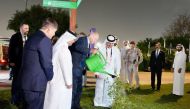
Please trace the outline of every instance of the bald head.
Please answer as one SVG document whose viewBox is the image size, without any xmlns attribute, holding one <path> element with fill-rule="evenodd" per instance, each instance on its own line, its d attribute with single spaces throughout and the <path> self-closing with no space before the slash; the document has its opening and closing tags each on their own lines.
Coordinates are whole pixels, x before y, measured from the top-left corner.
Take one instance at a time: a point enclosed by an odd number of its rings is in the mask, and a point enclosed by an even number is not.
<svg viewBox="0 0 190 109">
<path fill-rule="evenodd" d="M 94 44 L 98 41 L 99 37 L 99 33 L 98 32 L 94 32 L 89 35 L 89 39 L 91 44 Z"/>
</svg>

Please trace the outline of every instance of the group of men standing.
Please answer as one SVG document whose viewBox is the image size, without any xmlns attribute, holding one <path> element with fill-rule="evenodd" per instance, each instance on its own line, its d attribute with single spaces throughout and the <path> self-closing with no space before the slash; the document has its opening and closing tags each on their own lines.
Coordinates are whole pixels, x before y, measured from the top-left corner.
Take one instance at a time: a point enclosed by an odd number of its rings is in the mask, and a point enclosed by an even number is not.
<svg viewBox="0 0 190 109">
<path fill-rule="evenodd" d="M 133 41 L 132 40 L 129 44 L 129 41 L 125 41 L 123 42 L 124 46 L 121 49 L 122 66 L 121 74 L 121 78 L 125 83 L 129 83 L 130 87 L 133 87 L 133 77 L 135 77 L 136 85 L 135 87 L 138 89 L 140 88 L 139 77 L 138 72 L 138 68 L 139 64 L 143 61 L 143 57 L 142 53 L 140 49 L 136 47 L 136 43 Z"/>
<path fill-rule="evenodd" d="M 121 74 L 121 78 L 124 82 L 129 83 L 130 86 L 132 86 L 132 81 L 133 77 L 132 73 L 134 73 L 136 82 L 136 88 L 139 89 L 139 81 L 138 70 L 138 66 L 142 61 L 143 60 L 141 51 L 137 48 L 136 49 L 135 44 L 133 41 L 129 42 L 130 41 L 124 41 L 123 43 L 124 45 L 122 49 L 121 47 L 121 55 L 122 61 L 121 59 L 122 65 Z M 186 65 L 186 57 L 185 50 L 182 44 L 178 44 L 176 47 L 176 51 L 174 59 L 172 68 L 172 72 L 174 72 L 173 83 L 173 89 L 172 93 L 176 95 L 183 95 L 184 93 L 184 76 Z M 161 84 L 162 72 L 164 68 L 165 64 L 165 53 L 161 50 L 161 46 L 160 42 L 156 42 L 158 43 L 155 43 L 155 50 L 152 51 L 149 64 L 151 73 L 151 86 L 152 90 L 155 90 L 159 91 L 161 87 Z M 155 85 L 155 81 L 157 78 L 157 88 Z M 156 79 L 154 78 L 157 77 Z"/>
<path fill-rule="evenodd" d="M 70 31 L 66 31 L 53 46 L 51 40 L 58 28 L 58 24 L 53 18 L 48 18 L 43 21 L 41 28 L 36 32 L 31 35 L 25 40 L 27 34 L 29 30 L 29 25 L 26 23 L 21 24 L 20 31 L 12 36 L 10 40 L 9 51 L 9 63 L 12 70 L 13 75 L 12 92 L 12 103 L 16 105 L 18 108 L 25 109 L 81 109 L 80 105 L 80 101 L 82 90 L 82 77 L 83 73 L 86 69 L 85 64 L 85 59 L 90 56 L 91 53 L 95 53 L 97 49 L 90 48 L 90 46 L 96 43 L 99 38 L 99 34 L 95 31 L 91 32 L 88 36 L 78 37 L 74 33 Z M 61 98 L 59 101 L 59 97 Z"/>
<path fill-rule="evenodd" d="M 107 61 L 104 69 L 108 74 L 104 74 L 100 72 L 95 72 L 96 81 L 96 85 L 94 102 L 94 106 L 111 107 L 114 99 L 109 94 L 109 89 L 113 84 L 116 77 L 120 77 L 120 73 L 126 83 L 127 81 L 132 88 L 133 82 L 133 75 L 135 76 L 136 84 L 136 89 L 140 88 L 138 72 L 138 66 L 143 60 L 141 50 L 136 47 L 136 44 L 133 40 L 129 43 L 125 41 L 124 44 L 124 48 L 119 49 L 116 45 L 118 39 L 113 35 L 108 35 L 100 48 L 95 48 L 96 43 L 99 38 L 99 34 L 93 29 L 88 36 L 84 35 L 77 37 L 77 35 L 70 31 L 66 31 L 53 46 L 51 40 L 58 28 L 57 22 L 53 19 L 47 18 L 43 23 L 40 29 L 29 37 L 27 37 L 29 30 L 29 25 L 23 22 L 20 26 L 20 31 L 12 36 L 10 40 L 9 51 L 9 63 L 13 74 L 12 91 L 12 103 L 19 107 L 22 101 L 22 109 L 81 109 L 80 102 L 82 91 L 82 77 L 87 68 L 84 61 L 92 54 L 95 54 L 99 50 Z M 183 87 L 185 67 L 186 55 L 184 51 L 184 48 L 180 43 L 177 47 L 177 51 L 175 56 L 173 68 L 174 68 L 174 82 L 173 93 L 179 95 L 183 94 Z M 157 90 L 160 90 L 161 86 L 161 80 L 162 72 L 165 62 L 165 54 L 160 48 L 160 43 L 156 43 L 156 49 L 151 54 L 150 60 L 151 76 L 151 86 L 154 91 L 155 89 L 155 75 L 157 75 Z"/>
</svg>

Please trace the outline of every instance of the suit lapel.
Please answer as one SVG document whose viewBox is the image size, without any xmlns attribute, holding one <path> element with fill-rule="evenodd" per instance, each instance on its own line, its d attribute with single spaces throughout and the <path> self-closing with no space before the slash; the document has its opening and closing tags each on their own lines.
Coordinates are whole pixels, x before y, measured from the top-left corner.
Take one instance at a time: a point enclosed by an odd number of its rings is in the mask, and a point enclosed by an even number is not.
<svg viewBox="0 0 190 109">
<path fill-rule="evenodd" d="M 88 39 L 89 38 L 85 37 L 85 48 L 86 46 L 89 50 L 89 44 Z M 90 50 L 87 55 L 88 58 L 90 55 Z"/>
<path fill-rule="evenodd" d="M 85 46 L 88 47 L 88 40 L 86 36 L 85 39 Z"/>
</svg>

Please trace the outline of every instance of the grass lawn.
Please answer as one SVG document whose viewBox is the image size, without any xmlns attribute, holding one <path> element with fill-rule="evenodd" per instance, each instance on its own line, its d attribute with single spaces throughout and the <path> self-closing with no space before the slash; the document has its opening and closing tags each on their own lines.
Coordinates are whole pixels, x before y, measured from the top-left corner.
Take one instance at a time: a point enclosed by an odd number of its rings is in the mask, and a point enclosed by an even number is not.
<svg viewBox="0 0 190 109">
<path fill-rule="evenodd" d="M 129 94 L 128 92 L 129 100 L 133 103 L 139 108 L 136 109 L 190 109 L 190 84 L 188 83 L 189 84 L 185 84 L 185 95 L 182 97 L 176 96 L 171 94 L 172 86 L 172 84 L 170 84 L 162 85 L 162 89 L 159 91 L 152 91 L 148 85 L 143 85 L 140 90 L 132 90 Z M 88 88 L 84 88 L 84 89 L 81 102 L 81 106 L 85 109 L 105 109 L 103 108 L 97 108 L 93 107 L 94 88 L 95 87 L 86 87 Z M 7 90 L 0 90 L 0 109 L 16 109 L 14 106 L 10 105 L 9 101 L 10 97 L 10 90 L 6 89 Z"/>
</svg>

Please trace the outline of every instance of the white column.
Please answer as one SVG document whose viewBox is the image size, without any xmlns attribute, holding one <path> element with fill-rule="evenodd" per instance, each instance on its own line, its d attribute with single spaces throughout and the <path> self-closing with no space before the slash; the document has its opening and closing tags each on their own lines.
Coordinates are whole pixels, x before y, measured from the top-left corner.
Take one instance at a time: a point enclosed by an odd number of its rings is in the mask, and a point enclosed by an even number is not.
<svg viewBox="0 0 190 109">
<path fill-rule="evenodd" d="M 148 51 L 147 55 L 149 58 L 150 54 L 150 43 L 149 41 L 148 47 Z"/>
<path fill-rule="evenodd" d="M 189 63 L 190 61 L 190 38 L 189 40 Z"/>
<path fill-rule="evenodd" d="M 164 49 L 166 45 L 166 39 L 164 37 Z"/>
</svg>

